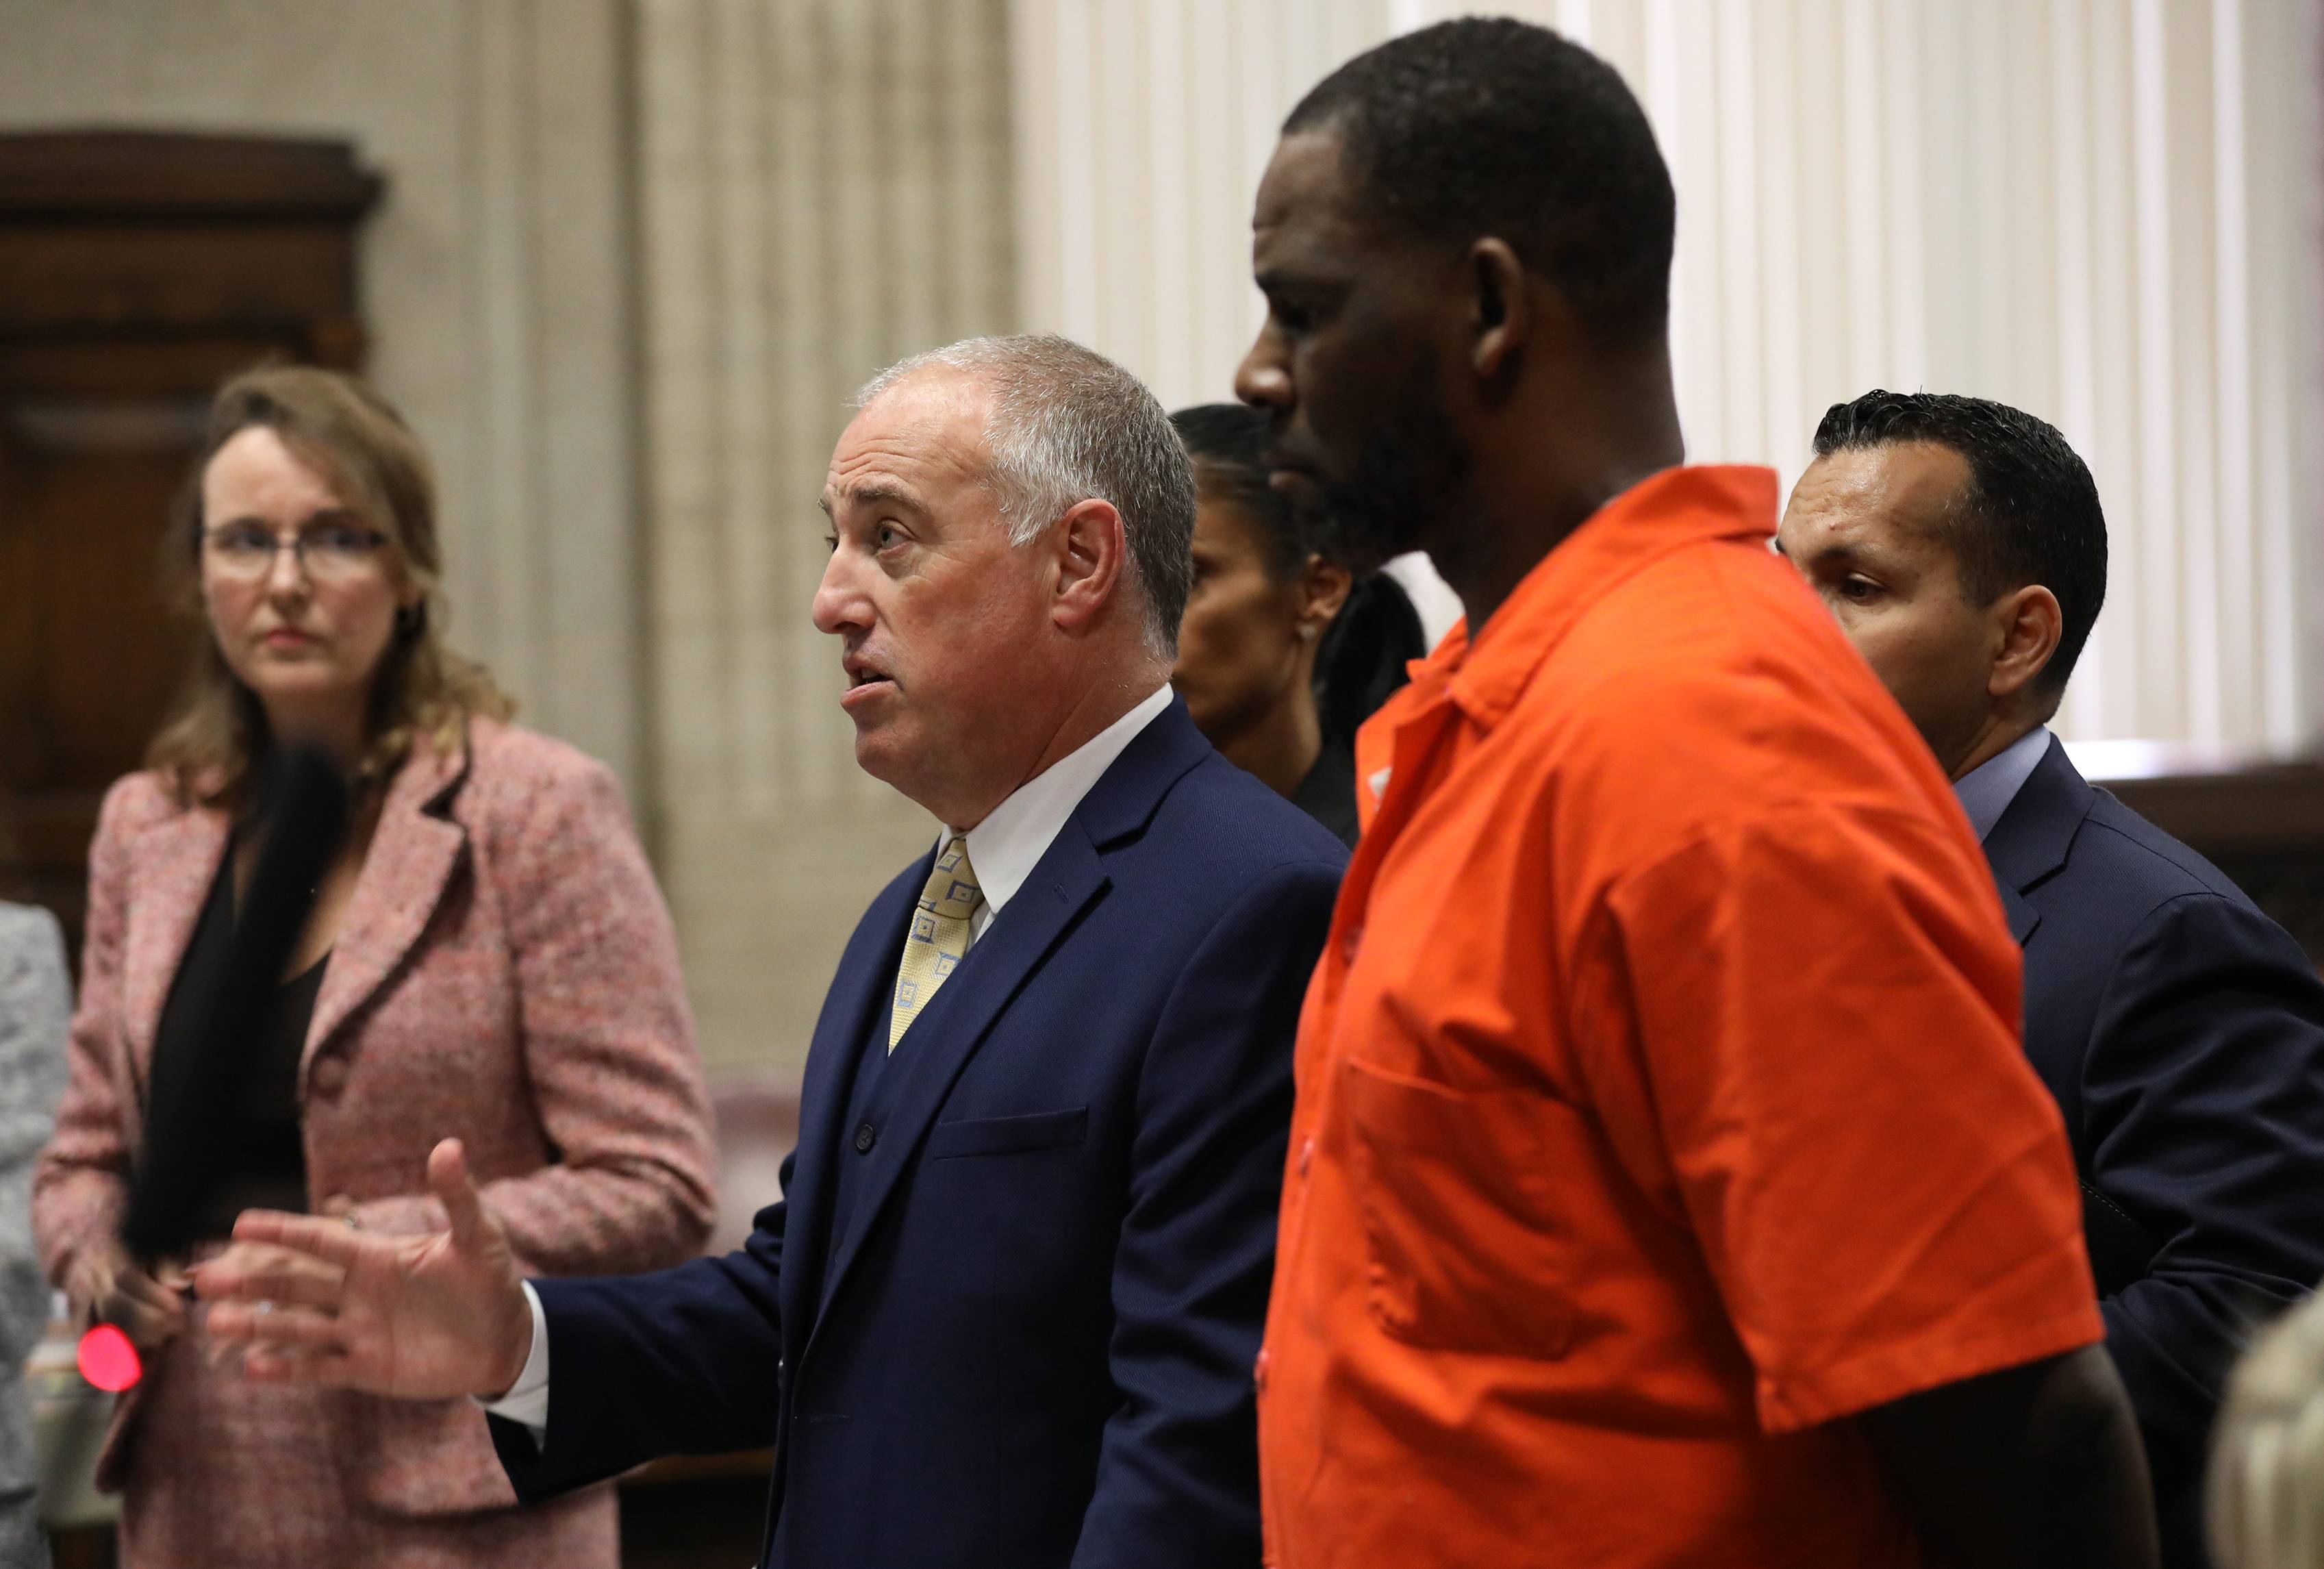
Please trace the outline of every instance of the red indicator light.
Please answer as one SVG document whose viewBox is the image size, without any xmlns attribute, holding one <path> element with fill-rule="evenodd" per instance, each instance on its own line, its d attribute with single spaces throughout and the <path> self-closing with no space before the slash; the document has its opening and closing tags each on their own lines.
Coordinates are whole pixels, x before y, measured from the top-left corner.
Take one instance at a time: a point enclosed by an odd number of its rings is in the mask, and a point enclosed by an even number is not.
<svg viewBox="0 0 2324 1569">
<path fill-rule="evenodd" d="M 142 1361 L 135 1346 L 121 1329 L 111 1324 L 98 1324 L 85 1333 L 78 1343 L 77 1362 L 83 1377 L 94 1387 L 115 1393 L 126 1390 L 138 1383 L 142 1376 Z"/>
</svg>

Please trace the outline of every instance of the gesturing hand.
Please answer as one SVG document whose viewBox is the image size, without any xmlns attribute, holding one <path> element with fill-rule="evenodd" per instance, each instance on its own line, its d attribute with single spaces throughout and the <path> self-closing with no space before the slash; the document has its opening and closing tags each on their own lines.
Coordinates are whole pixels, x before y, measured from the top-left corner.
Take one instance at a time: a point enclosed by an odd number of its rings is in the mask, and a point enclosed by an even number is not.
<svg viewBox="0 0 2324 1569">
<path fill-rule="evenodd" d="M 429 1156 L 427 1181 L 449 1216 L 449 1230 L 436 1234 L 393 1236 L 362 1232 L 339 1220 L 250 1210 L 236 1219 L 233 1246 L 194 1269 L 195 1291 L 208 1306 L 208 1336 L 224 1349 L 242 1348 L 245 1374 L 256 1380 L 315 1383 L 411 1399 L 498 1396 L 515 1382 L 530 1348 L 531 1319 L 504 1230 L 482 1206 L 457 1140 L 446 1140 Z"/>
</svg>

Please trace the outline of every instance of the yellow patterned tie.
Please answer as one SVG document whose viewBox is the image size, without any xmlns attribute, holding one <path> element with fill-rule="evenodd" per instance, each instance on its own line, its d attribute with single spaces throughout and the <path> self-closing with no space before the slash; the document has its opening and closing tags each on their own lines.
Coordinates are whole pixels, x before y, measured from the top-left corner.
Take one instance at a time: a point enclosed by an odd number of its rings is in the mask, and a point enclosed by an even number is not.
<svg viewBox="0 0 2324 1569">
<path fill-rule="evenodd" d="M 970 943 L 973 914 L 984 900 L 968 857 L 964 837 L 955 835 L 936 858 L 923 890 L 904 945 L 894 992 L 889 1045 L 890 1054 L 913 1020 L 960 962 Z"/>
</svg>

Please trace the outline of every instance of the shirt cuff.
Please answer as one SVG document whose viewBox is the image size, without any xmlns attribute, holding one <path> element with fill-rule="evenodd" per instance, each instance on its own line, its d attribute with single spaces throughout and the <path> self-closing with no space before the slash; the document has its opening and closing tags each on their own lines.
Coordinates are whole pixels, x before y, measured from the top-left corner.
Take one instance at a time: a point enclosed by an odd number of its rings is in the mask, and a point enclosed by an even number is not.
<svg viewBox="0 0 2324 1569">
<path fill-rule="evenodd" d="M 504 1395 L 494 1400 L 479 1402 L 486 1413 L 519 1424 L 528 1430 L 537 1448 L 544 1443 L 549 1413 L 549 1351 L 547 1328 L 542 1303 L 530 1281 L 521 1282 L 531 1315 L 532 1336 L 526 1361 L 515 1382 Z"/>
</svg>

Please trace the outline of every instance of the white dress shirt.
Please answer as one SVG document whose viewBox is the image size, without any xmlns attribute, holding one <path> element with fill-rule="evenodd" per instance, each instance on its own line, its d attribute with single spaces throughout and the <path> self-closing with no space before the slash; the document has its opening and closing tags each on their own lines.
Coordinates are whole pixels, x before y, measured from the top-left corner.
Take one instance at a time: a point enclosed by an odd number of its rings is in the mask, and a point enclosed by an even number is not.
<svg viewBox="0 0 2324 1569">
<path fill-rule="evenodd" d="M 1019 891 L 1085 796 L 1131 743 L 1171 703 L 1172 690 L 1167 682 L 1100 733 L 1015 790 L 965 835 L 969 860 L 984 899 L 971 918 L 971 946 Z M 549 1408 L 549 1350 L 544 1309 L 530 1282 L 522 1283 L 532 1320 L 532 1342 L 521 1373 L 504 1397 L 483 1404 L 487 1412 L 526 1426 L 538 1444 L 545 1435 Z M 947 826 L 936 835 L 939 852 L 960 830 Z"/>
</svg>

